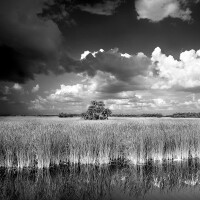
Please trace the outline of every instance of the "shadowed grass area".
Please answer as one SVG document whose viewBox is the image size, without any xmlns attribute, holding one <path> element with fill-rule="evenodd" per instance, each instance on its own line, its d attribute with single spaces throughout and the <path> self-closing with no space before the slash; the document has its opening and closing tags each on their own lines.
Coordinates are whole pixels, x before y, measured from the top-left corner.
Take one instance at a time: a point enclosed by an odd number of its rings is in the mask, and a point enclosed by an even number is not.
<svg viewBox="0 0 200 200">
<path fill-rule="evenodd" d="M 179 161 L 188 160 L 188 158 L 200 158 L 200 120 L 198 119 L 140 118 L 112 118 L 107 121 L 85 121 L 78 118 L 69 119 L 30 117 L 6 117 L 0 119 L 0 166 L 9 168 L 16 167 L 20 169 L 26 167 L 47 168 L 52 165 L 57 165 L 62 163 L 81 164 L 91 164 L 98 165 L 107 164 L 118 160 L 127 161 L 132 164 L 143 164 L 149 160 L 156 162 Z"/>
</svg>

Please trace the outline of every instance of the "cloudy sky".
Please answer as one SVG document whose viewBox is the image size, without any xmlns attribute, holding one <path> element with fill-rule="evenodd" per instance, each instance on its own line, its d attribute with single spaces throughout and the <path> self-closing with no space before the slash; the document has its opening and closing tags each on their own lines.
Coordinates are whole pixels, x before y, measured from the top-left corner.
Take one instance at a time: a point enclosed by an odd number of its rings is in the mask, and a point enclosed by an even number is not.
<svg viewBox="0 0 200 200">
<path fill-rule="evenodd" d="M 64 0 L 0 0 L 0 114 L 57 114 L 61 112 L 74 113 L 80 113 L 85 111 L 91 100 L 103 100 L 107 106 L 115 113 L 153 113 L 200 112 L 200 0 Z"/>
</svg>

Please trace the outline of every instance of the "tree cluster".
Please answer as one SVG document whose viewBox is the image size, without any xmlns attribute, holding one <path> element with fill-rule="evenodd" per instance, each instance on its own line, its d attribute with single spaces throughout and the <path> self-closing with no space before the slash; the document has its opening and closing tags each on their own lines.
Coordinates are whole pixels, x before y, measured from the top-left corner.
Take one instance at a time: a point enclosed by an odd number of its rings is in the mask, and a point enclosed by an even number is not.
<svg viewBox="0 0 200 200">
<path fill-rule="evenodd" d="M 87 113 L 82 113 L 82 118 L 84 118 L 86 120 L 103 120 L 108 119 L 108 116 L 111 116 L 112 113 L 110 109 L 106 108 L 105 109 L 105 105 L 103 101 L 91 101 L 91 105 L 89 106 L 87 111 L 85 112 Z"/>
</svg>

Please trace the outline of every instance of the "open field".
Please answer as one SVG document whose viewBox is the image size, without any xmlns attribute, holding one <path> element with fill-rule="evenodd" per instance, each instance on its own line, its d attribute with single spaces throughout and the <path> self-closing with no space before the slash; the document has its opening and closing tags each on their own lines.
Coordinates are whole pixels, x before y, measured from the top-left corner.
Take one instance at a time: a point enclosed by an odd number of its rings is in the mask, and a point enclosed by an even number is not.
<svg viewBox="0 0 200 200">
<path fill-rule="evenodd" d="M 57 165 L 62 163 L 81 164 L 93 164 L 98 165 L 107 164 L 113 161 L 120 160 L 129 162 L 131 164 L 144 164 L 148 160 L 152 160 L 153 162 L 174 161 L 176 162 L 186 160 L 189 158 L 200 158 L 200 119 L 185 119 L 155 118 L 111 118 L 105 121 L 85 121 L 79 118 L 70 118 L 44 117 L 0 117 L 0 166 L 9 168 L 16 167 L 20 169 L 25 167 L 46 168 L 52 165 Z"/>
</svg>

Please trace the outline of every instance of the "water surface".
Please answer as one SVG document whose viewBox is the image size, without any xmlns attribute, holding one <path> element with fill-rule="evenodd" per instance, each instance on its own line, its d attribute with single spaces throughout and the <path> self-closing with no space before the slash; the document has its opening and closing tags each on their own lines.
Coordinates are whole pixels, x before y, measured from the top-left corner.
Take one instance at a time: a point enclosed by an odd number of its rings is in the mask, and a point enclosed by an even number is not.
<svg viewBox="0 0 200 200">
<path fill-rule="evenodd" d="M 186 162 L 165 162 L 161 164 L 156 164 L 150 161 L 144 165 L 131 165 L 123 163 L 111 163 L 108 165 L 103 166 L 81 165 L 61 165 L 58 167 L 52 167 L 48 169 L 38 170 L 24 169 L 20 171 L 18 170 L 1 168 L 0 173 L 0 199 L 16 199 L 33 200 L 37 199 L 50 200 L 62 200 L 87 199 L 96 200 L 111 199 L 115 200 L 128 199 L 191 199 L 199 199 L 200 195 L 200 165 L 198 160 L 193 159 Z"/>
</svg>

